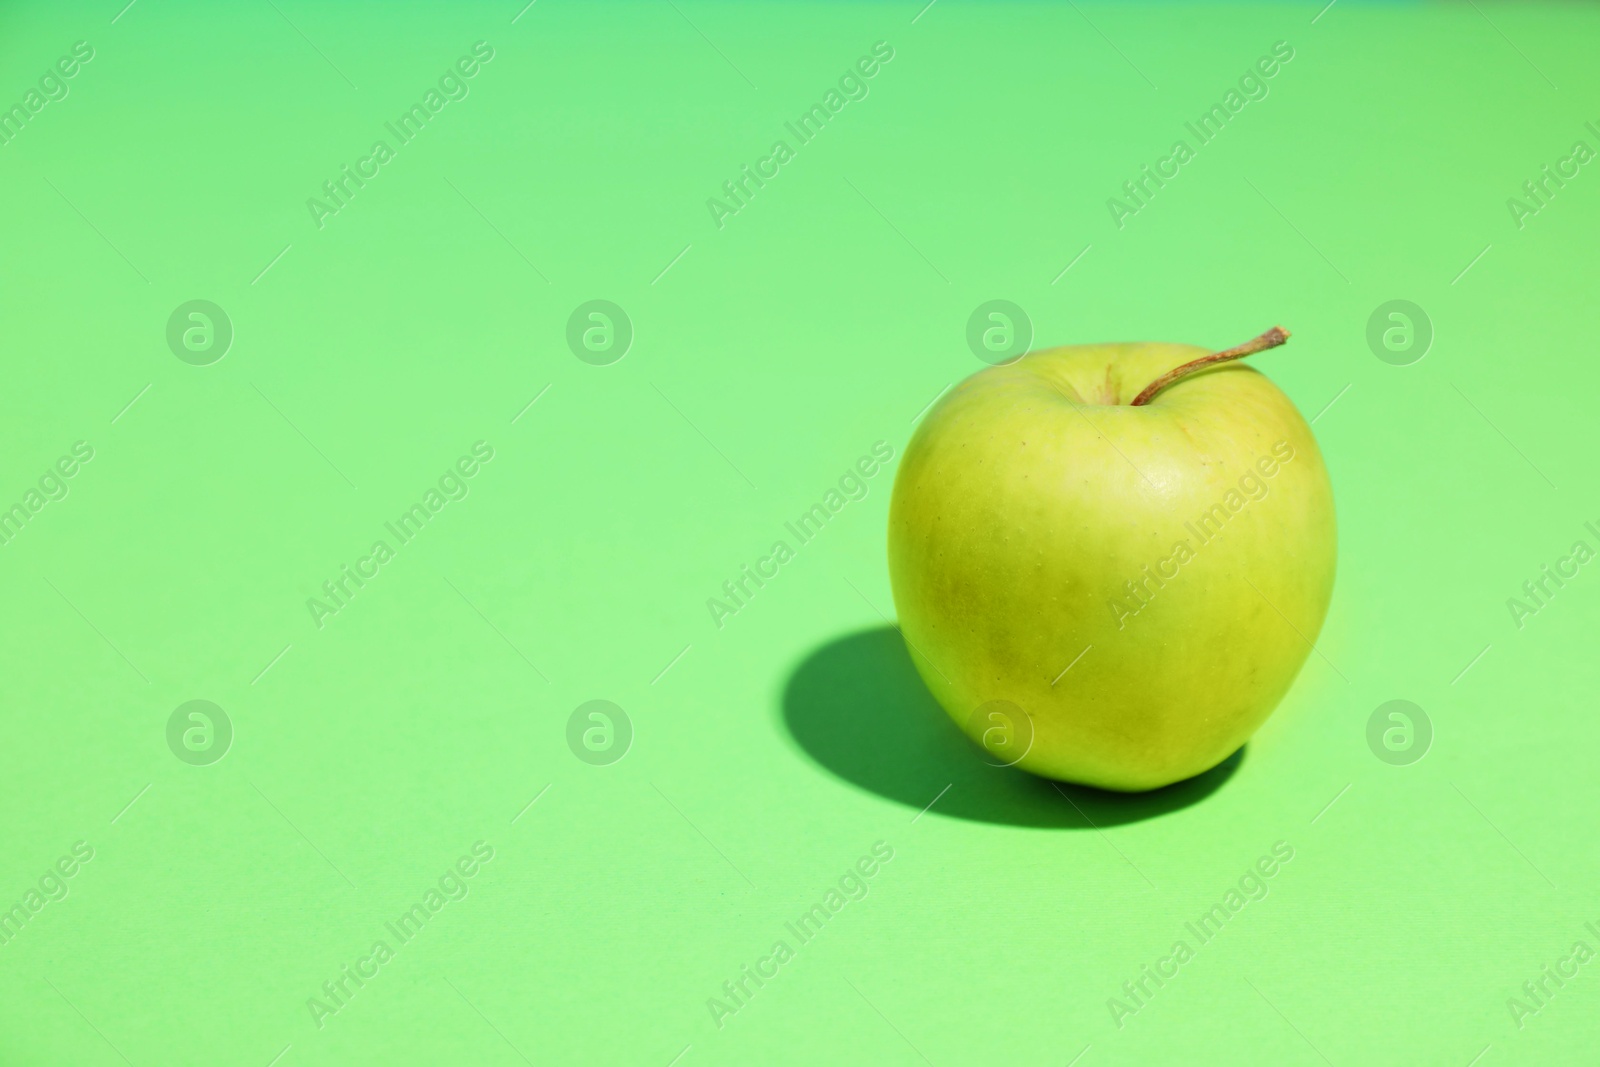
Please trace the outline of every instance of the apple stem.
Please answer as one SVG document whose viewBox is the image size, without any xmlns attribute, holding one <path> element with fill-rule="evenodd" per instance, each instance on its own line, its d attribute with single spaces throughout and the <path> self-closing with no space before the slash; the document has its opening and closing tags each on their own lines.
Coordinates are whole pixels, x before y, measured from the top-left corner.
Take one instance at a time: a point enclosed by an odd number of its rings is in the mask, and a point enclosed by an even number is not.
<svg viewBox="0 0 1600 1067">
<path fill-rule="evenodd" d="M 1147 386 L 1132 402 L 1132 406 L 1144 406 L 1160 391 L 1175 381 L 1204 368 L 1237 359 L 1284 344 L 1292 335 L 1281 326 L 1275 326 L 1257 337 L 1238 346 L 1204 356 L 1179 366 L 1167 372 Z"/>
</svg>

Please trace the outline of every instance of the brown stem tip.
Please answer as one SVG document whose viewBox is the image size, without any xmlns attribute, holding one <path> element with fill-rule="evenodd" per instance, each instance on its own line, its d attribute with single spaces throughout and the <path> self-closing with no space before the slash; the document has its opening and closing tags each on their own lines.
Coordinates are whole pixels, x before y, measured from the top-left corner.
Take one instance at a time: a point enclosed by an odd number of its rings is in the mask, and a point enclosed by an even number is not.
<svg viewBox="0 0 1600 1067">
<path fill-rule="evenodd" d="M 1284 344 L 1292 335 L 1281 326 L 1275 326 L 1257 337 L 1238 346 L 1204 356 L 1172 369 L 1148 385 L 1132 402 L 1132 406 L 1144 406 L 1160 391 L 1177 380 L 1206 367 L 1234 360 Z"/>
</svg>

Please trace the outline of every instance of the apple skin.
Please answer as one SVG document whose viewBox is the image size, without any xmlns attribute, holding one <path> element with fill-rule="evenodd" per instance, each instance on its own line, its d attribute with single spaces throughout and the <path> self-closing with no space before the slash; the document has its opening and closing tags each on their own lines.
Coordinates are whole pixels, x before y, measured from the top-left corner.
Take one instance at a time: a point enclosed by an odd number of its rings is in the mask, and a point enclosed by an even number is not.
<svg viewBox="0 0 1600 1067">
<path fill-rule="evenodd" d="M 989 734 L 990 752 L 1036 775 L 1120 791 L 1151 790 L 1207 771 L 1243 745 L 1279 703 L 1311 651 L 1329 604 L 1337 560 L 1332 488 L 1312 432 L 1290 400 L 1262 374 L 1236 361 L 1205 369 L 1173 382 L 1143 407 L 1130 406 L 1139 391 L 1167 371 L 1211 351 L 1184 344 L 1132 343 L 1057 347 L 981 371 L 957 385 L 924 418 L 904 452 L 894 483 L 888 533 L 889 571 L 902 632 L 917 670 L 941 706 L 972 739 L 983 745 L 989 721 L 974 712 L 994 700 L 1009 701 L 1026 714 L 1008 733 Z"/>
</svg>

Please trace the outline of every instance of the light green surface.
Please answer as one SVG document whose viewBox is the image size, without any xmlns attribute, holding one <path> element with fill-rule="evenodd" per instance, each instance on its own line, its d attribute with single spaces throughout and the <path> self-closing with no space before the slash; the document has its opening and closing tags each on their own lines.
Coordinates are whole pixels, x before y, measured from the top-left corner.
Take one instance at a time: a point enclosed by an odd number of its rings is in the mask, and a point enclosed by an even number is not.
<svg viewBox="0 0 1600 1067">
<path fill-rule="evenodd" d="M 80 39 L 95 55 L 0 153 L 6 387 L 0 395 L 0 503 L 19 501 L 80 440 L 94 455 L 0 552 L 5 713 L 0 905 L 21 901 L 78 841 L 94 854 L 0 951 L 3 1064 L 710 1063 L 1443 1063 L 1554 1063 L 1592 1060 L 1600 982 L 1589 964 L 1519 1029 L 1506 1000 L 1600 927 L 1594 809 L 1596 577 L 1587 565 L 1519 630 L 1506 601 L 1600 522 L 1591 445 L 1600 174 L 1591 162 L 1519 230 L 1505 201 L 1600 127 L 1599 14 L 1581 6 L 1383 8 L 1344 2 L 1263 7 L 643 4 L 437 5 L 11 4 L 0 17 L 0 104 L 17 101 Z M 1281 321 L 1296 340 L 1257 361 L 1314 422 L 1340 510 L 1340 573 L 1319 651 L 1232 771 L 1158 799 L 1062 798 L 1032 780 L 986 774 L 916 687 L 886 625 L 885 521 L 892 462 L 721 629 L 705 605 L 880 440 L 900 454 L 919 409 L 978 364 L 963 337 L 973 307 L 999 297 L 1027 309 L 1038 345 L 1141 338 L 1225 346 Z M 1254 101 L 1119 230 L 1105 204 L 1280 40 L 1295 51 Z M 323 229 L 305 203 L 480 40 L 495 56 Z M 705 203 L 881 40 L 895 53 L 833 121 L 719 230 Z M 494 458 L 321 629 L 305 604 L 481 440 Z M 1281 841 L 1294 857 L 1122 1027 L 1107 1005 Z M 596 297 L 624 306 L 636 329 L 627 357 L 603 368 L 576 359 L 563 338 L 572 309 Z M 194 298 L 226 308 L 236 336 L 220 363 L 193 367 L 167 349 L 167 317 Z M 1364 339 L 1372 310 L 1397 297 L 1425 307 L 1436 337 L 1420 363 L 1389 366 Z M 1425 759 L 1391 767 L 1367 749 L 1368 716 L 1391 698 L 1416 702 L 1435 727 Z M 591 698 L 625 708 L 635 735 L 622 761 L 593 767 L 567 748 L 567 718 Z M 224 708 L 235 734 L 221 762 L 192 767 L 167 747 L 168 717 L 196 698 Z M 894 854 L 807 944 L 785 931 L 882 840 Z M 494 853 L 407 943 L 386 930 L 481 841 Z M 782 938 L 794 957 L 719 1029 L 706 1003 Z M 393 957 L 320 1029 L 306 1002 L 383 939 Z"/>
</svg>

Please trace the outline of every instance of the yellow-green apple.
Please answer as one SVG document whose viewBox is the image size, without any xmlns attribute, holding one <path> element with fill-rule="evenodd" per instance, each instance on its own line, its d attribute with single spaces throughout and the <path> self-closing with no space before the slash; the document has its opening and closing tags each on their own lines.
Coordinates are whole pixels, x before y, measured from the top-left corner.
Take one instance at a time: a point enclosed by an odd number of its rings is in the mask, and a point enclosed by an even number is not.
<svg viewBox="0 0 1600 1067">
<path fill-rule="evenodd" d="M 1313 648 L 1331 596 L 1336 560 L 1335 518 L 1330 482 L 1310 428 L 1289 399 L 1262 374 L 1234 359 L 1284 342 L 1287 332 L 1278 328 L 1223 353 L 1166 342 L 1088 345 L 1043 350 L 975 374 L 955 387 L 926 415 L 905 450 L 894 484 L 888 534 L 890 575 L 902 632 L 920 675 L 947 713 L 998 762 L 1044 776 L 1118 791 L 1149 790 L 1207 771 L 1242 746 L 1279 703 Z"/>
</svg>

